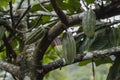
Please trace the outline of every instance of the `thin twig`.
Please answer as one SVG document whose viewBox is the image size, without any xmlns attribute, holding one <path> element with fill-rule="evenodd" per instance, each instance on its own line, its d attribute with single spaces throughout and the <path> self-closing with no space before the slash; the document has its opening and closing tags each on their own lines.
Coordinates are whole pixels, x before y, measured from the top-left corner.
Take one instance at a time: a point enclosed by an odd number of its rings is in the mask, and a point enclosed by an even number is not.
<svg viewBox="0 0 120 80">
<path fill-rule="evenodd" d="M 84 0 L 81 0 L 84 6 L 87 10 L 89 9 L 87 5 L 85 4 Z"/>
<path fill-rule="evenodd" d="M 40 4 L 41 8 L 47 12 L 52 13 L 44 7 L 41 3 L 40 0 L 38 0 L 39 4 Z"/>
<path fill-rule="evenodd" d="M 15 29 L 19 24 L 20 22 L 23 18 L 28 12 L 30 10 L 31 6 L 29 5 L 25 12 L 23 14 L 18 20 L 15 26 Z"/>
<path fill-rule="evenodd" d="M 30 4 L 30 0 L 28 0 L 28 7 Z"/>
<path fill-rule="evenodd" d="M 30 17 L 28 13 L 27 17 L 27 21 L 26 19 L 27 24 L 27 28 L 29 28 L 30 27 L 29 18 Z"/>
<path fill-rule="evenodd" d="M 49 0 L 44 0 L 46 1 L 41 1 L 41 4 L 49 3 L 51 1 Z"/>
<path fill-rule="evenodd" d="M 29 15 L 29 17 L 42 16 L 40 15 L 44 16 L 47 16 L 58 17 L 56 14 L 51 14 L 44 12 L 40 12 L 42 13 L 34 14 Z"/>
<path fill-rule="evenodd" d="M 21 0 L 17 8 L 18 9 L 20 9 L 24 1 L 25 0 Z"/>
<path fill-rule="evenodd" d="M 21 31 L 17 29 L 15 30 L 18 32 L 23 34 L 29 32 L 38 25 L 41 20 L 42 16 L 41 15 L 33 27 L 26 31 Z"/>
<path fill-rule="evenodd" d="M 45 12 L 40 12 L 42 13 L 32 14 L 26 16 L 31 17 L 42 16 L 40 15 L 44 16 L 47 16 L 58 17 L 57 15 L 52 13 L 52 14 Z M 1 19 L 8 19 L 12 18 L 8 16 L 4 18 Z M 13 18 L 18 18 L 18 16 L 13 16 Z"/>
<path fill-rule="evenodd" d="M 29 17 L 30 14 L 28 12 L 27 17 L 27 21 L 26 19 L 27 23 L 27 26 L 29 29 L 30 25 L 29 21 L 30 15 Z M 30 4 L 30 0 L 28 0 L 28 7 Z"/>
<path fill-rule="evenodd" d="M 15 32 L 15 31 L 10 25 L 8 21 L 0 19 L 0 25 L 3 25 L 6 29 L 7 30 L 11 33 L 14 34 Z"/>
<path fill-rule="evenodd" d="M 10 16 L 12 23 L 12 27 L 14 27 L 15 23 L 14 24 L 13 12 L 12 0 L 9 2 L 10 12 Z"/>
<path fill-rule="evenodd" d="M 14 76 L 16 75 L 11 74 L 14 80 L 19 80 Z"/>
<path fill-rule="evenodd" d="M 3 78 L 3 80 L 7 80 L 5 79 L 7 75 L 5 74 L 7 74 L 6 70 Z"/>
<path fill-rule="evenodd" d="M 42 16 L 42 14 L 38 19 L 36 23 L 33 27 L 35 28 L 39 23 L 42 19 L 41 20 Z"/>
<path fill-rule="evenodd" d="M 92 68 L 93 76 L 93 80 L 95 80 L 95 70 L 94 63 L 94 59 L 92 57 Z"/>
<path fill-rule="evenodd" d="M 52 5 L 54 9 L 61 21 L 63 23 L 67 26 L 69 26 L 68 16 L 65 15 L 63 11 L 59 8 L 56 2 L 56 0 L 50 0 Z"/>
<path fill-rule="evenodd" d="M 16 54 L 16 53 L 13 49 L 9 42 L 8 41 L 7 37 L 5 36 L 7 35 L 4 35 L 3 40 L 4 44 L 6 48 L 6 53 L 7 61 L 10 63 L 12 63 L 12 59 L 16 60 L 17 55 Z"/>
</svg>

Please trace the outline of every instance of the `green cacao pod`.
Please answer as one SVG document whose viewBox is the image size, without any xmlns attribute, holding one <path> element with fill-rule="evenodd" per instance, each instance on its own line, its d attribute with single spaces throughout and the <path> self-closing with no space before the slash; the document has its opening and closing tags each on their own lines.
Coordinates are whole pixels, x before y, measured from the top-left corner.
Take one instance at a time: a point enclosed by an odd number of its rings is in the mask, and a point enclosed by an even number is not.
<svg viewBox="0 0 120 80">
<path fill-rule="evenodd" d="M 84 13 L 84 18 L 83 16 L 82 22 L 83 30 L 85 34 L 88 38 L 92 38 L 94 36 L 95 30 L 96 20 L 96 16 L 93 10 L 90 9 Z"/>
<path fill-rule="evenodd" d="M 69 64 L 73 62 L 76 55 L 76 43 L 73 36 L 71 32 L 65 32 L 63 35 L 63 41 L 62 39 L 63 49 L 63 58 L 64 58 L 66 63 Z"/>
<path fill-rule="evenodd" d="M 39 41 L 37 40 L 41 40 L 45 35 L 47 31 L 46 29 L 42 27 L 39 27 L 35 29 L 27 38 L 25 42 L 25 44 L 29 44 Z"/>
<path fill-rule="evenodd" d="M 56 45 L 54 48 L 59 57 L 62 58 L 62 45 Z"/>
</svg>

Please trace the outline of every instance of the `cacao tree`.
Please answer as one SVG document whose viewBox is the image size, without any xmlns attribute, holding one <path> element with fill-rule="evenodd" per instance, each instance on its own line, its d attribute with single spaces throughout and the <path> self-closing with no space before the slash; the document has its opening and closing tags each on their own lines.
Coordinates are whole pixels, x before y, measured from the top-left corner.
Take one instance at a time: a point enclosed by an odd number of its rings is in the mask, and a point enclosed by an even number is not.
<svg viewBox="0 0 120 80">
<path fill-rule="evenodd" d="M 43 80 L 46 75 L 50 72 L 56 69 L 71 65 L 71 64 L 85 62 L 89 63 L 91 62 L 97 65 L 111 63 L 112 65 L 109 70 L 109 72 L 106 80 L 120 80 L 120 54 L 119 56 L 120 50 L 120 24 L 120 20 L 119 16 L 120 12 L 120 0 L 0 0 L 0 69 L 10 73 L 15 80 Z M 93 73 L 94 71 L 94 64 L 93 66 Z M 114 59 L 111 55 L 115 57 Z M 89 62 L 86 60 L 90 60 Z"/>
</svg>

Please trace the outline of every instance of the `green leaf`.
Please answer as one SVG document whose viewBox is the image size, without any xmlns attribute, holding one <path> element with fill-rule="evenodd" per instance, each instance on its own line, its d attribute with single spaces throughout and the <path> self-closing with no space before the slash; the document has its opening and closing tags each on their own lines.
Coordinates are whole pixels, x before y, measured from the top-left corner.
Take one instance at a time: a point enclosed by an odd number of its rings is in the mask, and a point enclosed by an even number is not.
<svg viewBox="0 0 120 80">
<path fill-rule="evenodd" d="M 9 0 L 0 0 L 0 9 L 5 8 L 9 7 L 8 6 L 8 4 Z"/>
<path fill-rule="evenodd" d="M 101 58 L 94 59 L 96 66 L 98 66 L 102 64 L 111 63 L 112 63 L 112 61 L 110 57 L 104 57 L 106 58 L 101 57 Z"/>
<path fill-rule="evenodd" d="M 25 45 L 23 40 L 21 39 L 18 40 L 19 46 L 19 52 L 22 52 L 24 49 Z"/>
<path fill-rule="evenodd" d="M 45 54 L 43 61 L 43 63 L 47 63 L 52 61 L 58 59 L 58 56 L 55 50 L 54 51 L 54 47 L 50 45 L 46 51 Z"/>
<path fill-rule="evenodd" d="M 92 3 L 94 3 L 95 0 L 85 0 L 85 1 L 87 4 L 88 5 Z"/>
<path fill-rule="evenodd" d="M 105 49 L 109 47 L 112 47 L 110 46 L 105 46 L 109 44 L 109 42 L 106 32 L 105 34 L 105 29 L 101 29 L 103 30 L 100 30 L 95 33 L 96 38 L 93 43 L 90 49 L 93 50 L 98 50 Z"/>
<path fill-rule="evenodd" d="M 39 22 L 42 24 L 45 24 L 49 22 L 51 18 L 50 16 L 43 16 L 42 19 L 43 20 Z"/>
<path fill-rule="evenodd" d="M 30 10 L 30 12 L 43 11 L 45 10 L 39 5 L 41 4 L 35 4 L 35 6 L 34 4 Z M 52 11 L 52 5 L 50 4 L 45 4 L 47 5 L 43 5 L 47 10 Z"/>
<path fill-rule="evenodd" d="M 106 80 L 120 80 L 120 56 L 118 55 L 117 55 L 113 65 L 111 66 Z"/>
<path fill-rule="evenodd" d="M 46 57 L 44 57 L 46 58 L 42 60 L 42 63 L 45 64 L 52 61 L 50 58 Z"/>
<path fill-rule="evenodd" d="M 86 51 L 92 51 L 90 49 L 92 45 L 96 38 L 94 35 L 94 38 L 89 39 L 91 38 L 86 38 L 83 43 L 81 47 L 80 45 L 79 51 L 81 52 Z"/>
<path fill-rule="evenodd" d="M 91 62 L 91 60 L 86 60 L 81 62 L 77 65 L 81 66 L 84 66 Z"/>
<path fill-rule="evenodd" d="M 38 17 L 35 18 L 31 20 L 29 28 L 33 27 L 35 24 L 36 22 L 37 24 Z M 37 25 L 36 27 L 38 27 Z"/>
<path fill-rule="evenodd" d="M 111 41 L 113 40 L 108 39 L 109 37 L 108 38 L 109 33 L 107 33 L 105 29 L 101 29 L 103 30 L 100 30 L 96 32 L 95 31 L 95 35 L 93 39 L 85 38 L 87 39 L 83 40 L 83 43 L 81 40 L 82 44 L 83 45 L 79 47 L 79 52 L 82 52 L 86 50 L 88 51 L 99 50 L 105 49 L 113 47 L 111 44 Z M 79 43 L 80 41 L 78 42 L 76 43 L 79 44 L 77 43 L 81 44 Z M 113 39 L 113 37 L 110 38 Z M 120 39 L 119 38 L 119 40 L 120 40 Z"/>
<path fill-rule="evenodd" d="M 45 76 L 45 80 L 48 80 L 50 76 L 50 73 L 47 73 Z"/>
<path fill-rule="evenodd" d="M 70 8 L 69 9 L 70 12 L 72 13 L 77 12 L 81 12 L 80 8 L 81 6 L 80 2 L 78 1 L 80 0 L 67 0 L 67 6 L 68 4 Z"/>
<path fill-rule="evenodd" d="M 68 10 L 70 7 L 71 6 L 67 5 L 68 4 L 61 1 L 62 0 L 57 0 L 57 3 L 60 8 L 64 10 Z"/>
<path fill-rule="evenodd" d="M 13 39 L 15 40 L 12 40 L 12 46 L 15 50 L 16 47 L 17 49 L 18 43 L 17 39 Z"/>
<path fill-rule="evenodd" d="M 120 28 L 111 28 L 113 29 L 109 30 L 109 39 L 112 46 L 119 46 L 120 44 L 120 34 L 119 36 L 120 32 Z"/>
<path fill-rule="evenodd" d="M 6 52 L 4 51 L 2 52 L 0 52 L 0 60 L 5 60 L 6 58 Z"/>
<path fill-rule="evenodd" d="M 42 25 L 52 22 L 50 21 L 51 17 L 49 16 L 43 16 L 37 25 L 38 26 L 34 26 L 36 27 L 40 26 L 42 23 Z M 30 26 L 33 27 L 38 21 L 39 17 L 34 18 L 36 19 L 32 19 L 31 23 L 30 21 Z"/>
</svg>

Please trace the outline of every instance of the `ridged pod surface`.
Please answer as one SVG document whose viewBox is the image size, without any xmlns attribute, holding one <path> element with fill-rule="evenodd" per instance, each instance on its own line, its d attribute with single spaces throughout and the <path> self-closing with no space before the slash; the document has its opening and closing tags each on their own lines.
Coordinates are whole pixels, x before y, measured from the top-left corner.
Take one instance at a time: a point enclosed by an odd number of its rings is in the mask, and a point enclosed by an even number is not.
<svg viewBox="0 0 120 80">
<path fill-rule="evenodd" d="M 96 20 L 96 16 L 93 10 L 90 9 L 84 13 L 84 18 L 83 16 L 82 22 L 83 30 L 85 34 L 88 38 L 92 38 L 94 36 L 95 30 Z"/>
<path fill-rule="evenodd" d="M 44 27 L 39 27 L 35 29 L 27 38 L 25 42 L 25 44 L 31 44 L 38 41 L 39 40 L 41 40 L 45 35 L 47 31 Z"/>
<path fill-rule="evenodd" d="M 55 50 L 59 57 L 62 58 L 62 45 L 58 45 L 54 47 Z"/>
<path fill-rule="evenodd" d="M 76 43 L 73 36 L 71 32 L 65 32 L 63 35 L 63 41 L 62 39 L 63 49 L 63 58 L 64 58 L 66 63 L 68 64 L 72 63 L 74 59 L 76 56 Z"/>
</svg>

